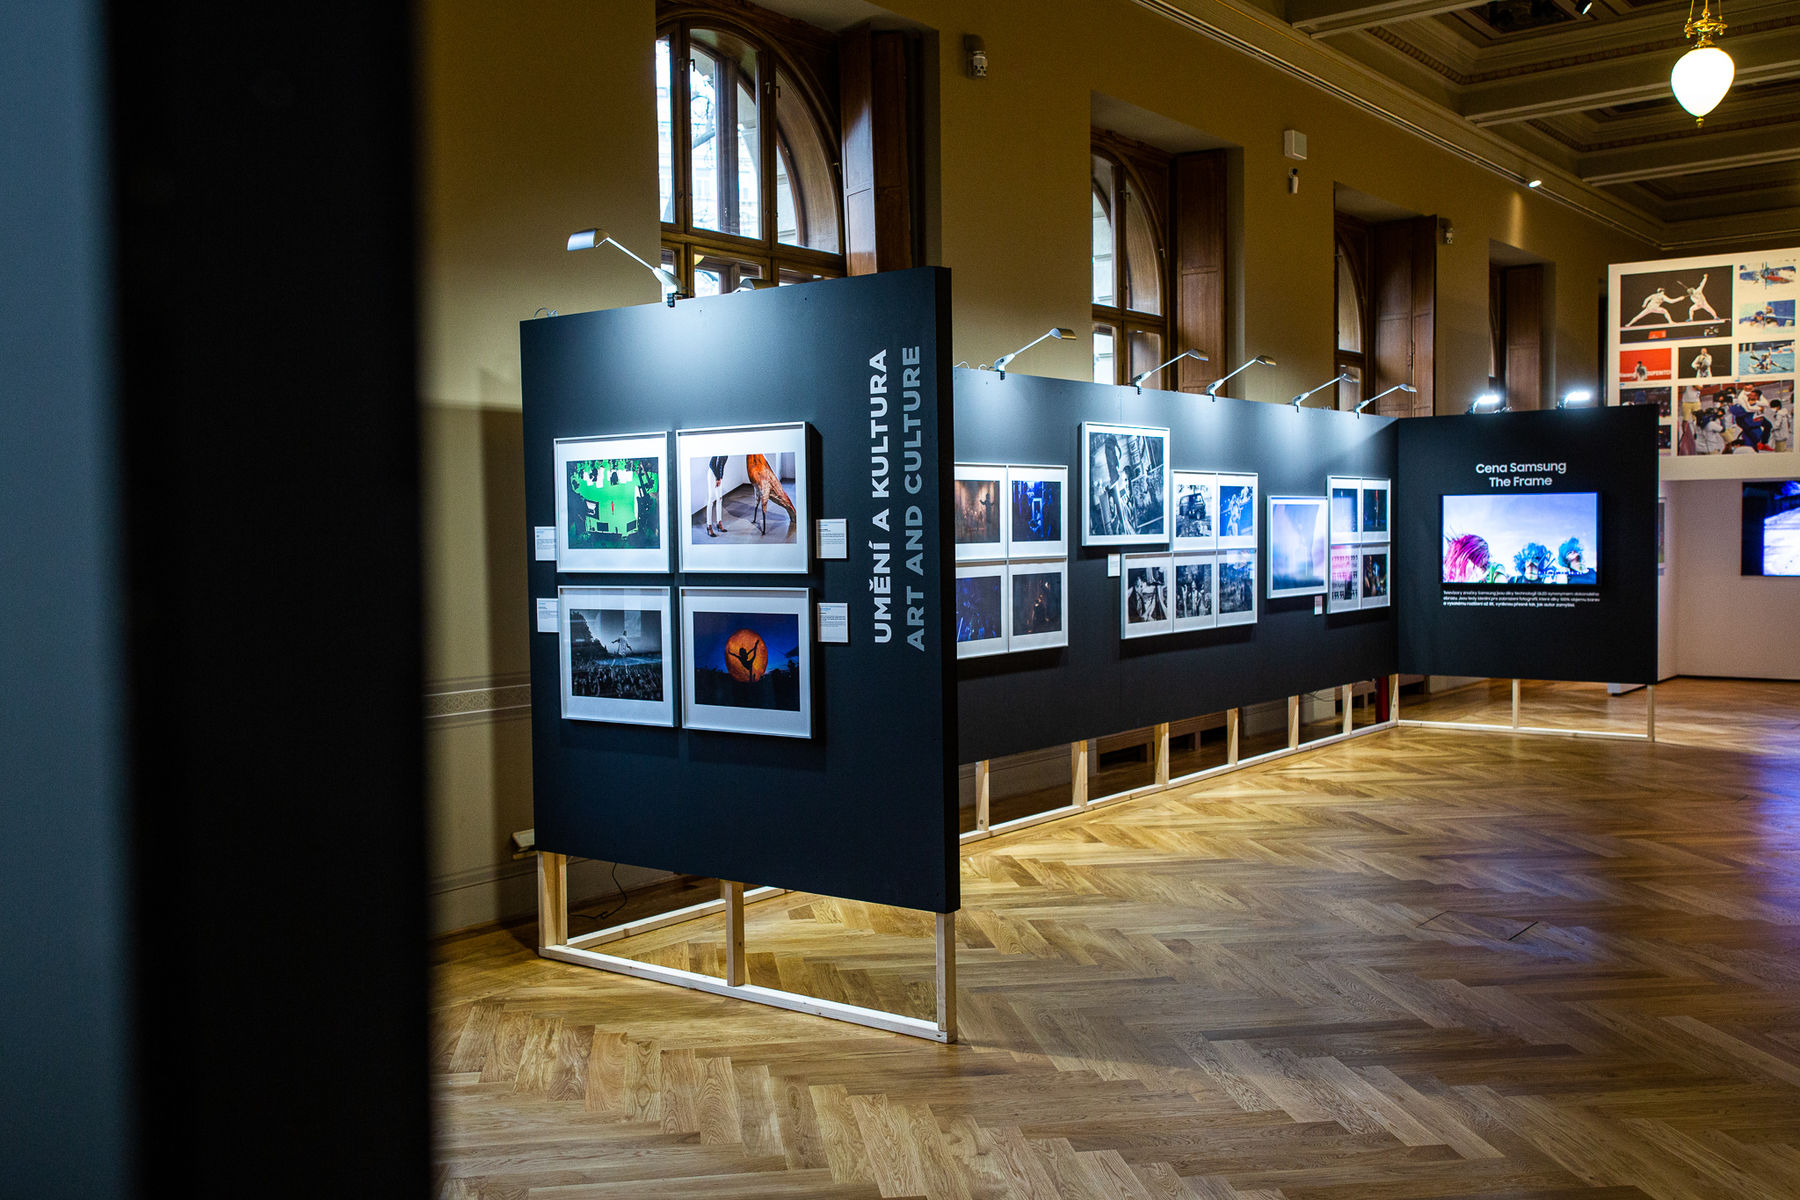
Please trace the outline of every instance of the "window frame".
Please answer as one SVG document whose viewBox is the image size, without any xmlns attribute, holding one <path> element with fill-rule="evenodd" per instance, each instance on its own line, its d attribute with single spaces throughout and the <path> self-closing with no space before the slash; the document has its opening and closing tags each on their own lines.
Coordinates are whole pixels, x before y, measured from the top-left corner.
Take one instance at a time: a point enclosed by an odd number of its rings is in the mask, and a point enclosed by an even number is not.
<svg viewBox="0 0 1800 1200">
<path fill-rule="evenodd" d="M 1369 227 L 1361 221 L 1339 212 L 1334 222 L 1333 305 L 1333 352 L 1334 374 L 1341 374 L 1347 369 L 1354 369 L 1359 381 L 1357 399 L 1347 406 L 1342 395 L 1342 383 L 1333 388 L 1334 406 L 1340 408 L 1350 407 L 1371 395 L 1369 367 L 1374 327 L 1369 291 L 1372 242 Z M 1359 317 L 1358 340 L 1361 350 L 1347 350 L 1342 345 L 1342 330 L 1338 323 L 1342 310 L 1341 283 L 1345 272 L 1337 269 L 1339 260 L 1345 264 L 1351 279 Z"/>
<path fill-rule="evenodd" d="M 1104 328 L 1112 330 L 1114 383 L 1127 384 L 1133 376 L 1167 358 L 1171 325 L 1171 300 L 1165 216 L 1124 147 L 1095 131 L 1090 144 L 1090 198 L 1095 194 L 1092 158 L 1104 159 L 1112 166 L 1114 203 L 1112 217 L 1114 305 L 1091 304 L 1092 329 L 1095 336 Z M 1141 207 L 1150 235 L 1152 255 L 1157 275 L 1157 294 L 1160 313 L 1149 313 L 1129 307 L 1129 233 L 1125 218 L 1129 211 L 1128 199 L 1134 197 Z M 1135 364 L 1132 355 L 1133 335 L 1155 335 L 1162 349 L 1157 361 Z M 1090 281 L 1091 277 L 1092 246 L 1090 242 Z"/>
</svg>

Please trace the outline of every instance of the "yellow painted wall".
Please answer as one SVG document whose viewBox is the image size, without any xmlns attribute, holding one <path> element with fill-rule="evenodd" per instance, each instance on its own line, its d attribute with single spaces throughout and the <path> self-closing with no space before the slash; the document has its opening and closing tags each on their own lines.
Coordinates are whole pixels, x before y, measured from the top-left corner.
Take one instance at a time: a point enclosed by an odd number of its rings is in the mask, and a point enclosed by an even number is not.
<svg viewBox="0 0 1800 1200">
<path fill-rule="evenodd" d="M 1487 248 L 1491 237 L 1554 263 L 1553 387 L 1594 383 L 1597 298 L 1607 262 L 1650 258 L 1652 250 L 1427 144 L 1278 71 L 1124 0 L 889 0 L 897 15 L 938 32 L 928 170 L 926 233 L 936 261 L 953 268 L 953 358 L 986 363 L 1057 325 L 1078 330 L 1074 343 L 1044 342 L 1018 361 L 1020 372 L 1090 378 L 1088 152 L 1091 93 L 1105 93 L 1242 147 L 1233 252 L 1236 351 L 1274 355 L 1281 367 L 1238 376 L 1234 393 L 1280 401 L 1331 376 L 1333 182 L 1455 223 L 1456 243 L 1439 248 L 1437 364 L 1440 409 L 1455 412 L 1487 381 Z M 528 904 L 505 846 L 508 833 L 530 826 L 529 729 L 517 710 L 530 636 L 527 596 L 517 324 L 542 306 L 570 312 L 656 300 L 651 276 L 611 249 L 570 255 L 561 249 L 568 232 L 598 224 L 648 258 L 658 243 L 653 59 L 654 0 L 550 0 L 518 5 L 476 0 L 429 0 L 421 7 L 421 373 L 427 574 L 426 712 L 427 717 L 435 874 L 445 928 L 486 919 Z M 1281 130 L 1300 128 L 1311 142 L 1298 195 L 1288 195 Z M 962 73 L 962 34 L 983 36 L 991 65 L 984 81 Z"/>
</svg>

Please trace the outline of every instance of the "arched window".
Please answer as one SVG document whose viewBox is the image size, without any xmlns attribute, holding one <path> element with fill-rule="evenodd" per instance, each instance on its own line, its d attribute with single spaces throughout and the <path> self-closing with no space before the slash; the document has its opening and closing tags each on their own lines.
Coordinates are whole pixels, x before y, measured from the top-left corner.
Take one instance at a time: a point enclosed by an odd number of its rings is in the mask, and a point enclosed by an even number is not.
<svg viewBox="0 0 1800 1200">
<path fill-rule="evenodd" d="M 785 284 L 844 274 L 835 113 L 809 71 L 776 40 L 749 27 L 704 13 L 671 21 L 658 31 L 656 62 L 663 261 L 691 295 L 709 295 L 732 291 L 747 280 L 770 280 Z"/>
<path fill-rule="evenodd" d="M 1168 331 L 1162 230 L 1141 175 L 1110 149 L 1096 145 L 1092 154 L 1092 295 L 1094 330 L 1094 381 L 1120 384 L 1163 361 Z"/>
<path fill-rule="evenodd" d="M 1366 226 L 1340 217 L 1337 224 L 1334 286 L 1336 314 L 1335 372 L 1351 377 L 1336 386 L 1336 408 L 1353 409 L 1364 397 L 1368 366 L 1366 346 L 1368 334 L 1367 276 L 1369 239 Z"/>
</svg>

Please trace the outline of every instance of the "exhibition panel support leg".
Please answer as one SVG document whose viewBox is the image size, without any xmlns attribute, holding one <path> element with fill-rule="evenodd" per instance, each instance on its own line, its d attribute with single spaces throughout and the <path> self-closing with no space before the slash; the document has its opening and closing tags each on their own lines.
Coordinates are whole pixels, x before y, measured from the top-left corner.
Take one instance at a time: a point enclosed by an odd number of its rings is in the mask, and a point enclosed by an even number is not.
<svg viewBox="0 0 1800 1200">
<path fill-rule="evenodd" d="M 1089 740 L 1083 740 L 1071 743 L 1071 760 L 1072 782 L 1071 803 L 1073 807 L 1079 809 L 1087 807 L 1089 800 Z"/>
<path fill-rule="evenodd" d="M 567 942 L 568 919 L 567 859 L 564 855 L 545 852 L 540 852 L 537 857 L 539 950 Z"/>
<path fill-rule="evenodd" d="M 735 988 L 745 984 L 744 904 L 744 886 L 742 882 L 720 881 L 721 897 L 725 904 L 726 926 L 726 969 L 725 982 Z"/>
<path fill-rule="evenodd" d="M 975 765 L 975 827 L 977 831 L 988 831 L 990 826 L 991 780 L 991 760 L 979 760 Z"/>
<path fill-rule="evenodd" d="M 1227 765 L 1234 766 L 1239 763 L 1239 738 L 1240 710 L 1236 708 L 1228 709 L 1226 714 L 1227 732 Z"/>
<path fill-rule="evenodd" d="M 1354 685 L 1344 685 L 1339 689 L 1341 714 L 1341 732 L 1346 735 L 1352 732 L 1354 712 Z"/>
<path fill-rule="evenodd" d="M 1656 742 L 1655 709 L 1655 684 L 1648 684 L 1646 688 L 1647 713 L 1646 718 L 1646 738 L 1651 742 Z"/>
<path fill-rule="evenodd" d="M 1159 787 L 1167 787 L 1170 775 L 1170 724 L 1165 722 L 1155 726 L 1154 735 L 1154 745 L 1155 785 Z"/>
<path fill-rule="evenodd" d="M 1518 729 L 1520 725 L 1521 687 L 1521 680 L 1515 677 L 1511 682 L 1511 724 L 1514 729 Z"/>
<path fill-rule="evenodd" d="M 1298 747 L 1300 738 L 1300 699 L 1298 695 L 1288 696 L 1287 739 L 1287 748 L 1293 749 Z"/>
<path fill-rule="evenodd" d="M 956 913 L 936 913 L 936 968 L 937 1028 L 946 1043 L 957 1042 L 955 935 Z"/>
<path fill-rule="evenodd" d="M 1398 722 L 1400 714 L 1399 673 L 1388 676 L 1389 706 L 1388 719 Z"/>
<path fill-rule="evenodd" d="M 571 947 L 582 948 L 619 940 L 675 924 L 724 911 L 727 902 L 721 898 L 706 901 L 646 918 L 626 922 L 567 939 L 566 944 Z M 785 894 L 787 889 L 765 886 L 745 890 L 743 897 L 745 903 Z"/>
</svg>

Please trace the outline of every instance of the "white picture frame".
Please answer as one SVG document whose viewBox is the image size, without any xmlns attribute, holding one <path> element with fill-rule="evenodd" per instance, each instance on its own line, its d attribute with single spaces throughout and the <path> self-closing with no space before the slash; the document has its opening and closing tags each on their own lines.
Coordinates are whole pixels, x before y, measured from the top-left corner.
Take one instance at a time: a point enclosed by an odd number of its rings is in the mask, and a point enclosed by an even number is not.
<svg viewBox="0 0 1800 1200">
<path fill-rule="evenodd" d="M 671 634 L 670 588 L 567 586 L 558 588 L 561 713 L 563 719 L 672 727 L 675 723 L 674 643 Z"/>
<path fill-rule="evenodd" d="M 1259 476 L 1254 474 L 1220 472 L 1215 475 L 1218 502 L 1217 525 L 1217 546 L 1220 551 L 1231 549 L 1256 550 L 1259 503 Z"/>
<path fill-rule="evenodd" d="M 682 724 L 689 729 L 796 738 L 812 737 L 812 606 L 807 588 L 683 587 L 680 591 L 682 658 L 681 704 Z"/>
<path fill-rule="evenodd" d="M 1120 574 L 1120 630 L 1122 640 L 1172 633 L 1172 599 L 1173 556 L 1167 552 L 1122 555 Z"/>
<path fill-rule="evenodd" d="M 1030 466 L 1014 464 L 1008 467 L 1006 533 L 1009 559 L 1015 560 L 1067 559 L 1068 554 L 1068 468 L 1064 466 Z"/>
<path fill-rule="evenodd" d="M 1256 623 L 1257 619 L 1257 552 L 1252 549 L 1220 551 L 1217 556 L 1218 602 L 1218 626 L 1222 627 Z"/>
<path fill-rule="evenodd" d="M 1210 552 L 1218 549 L 1218 526 L 1217 519 L 1218 487 L 1217 476 L 1214 472 L 1176 471 L 1172 474 L 1172 518 L 1174 525 L 1172 547 L 1175 552 Z"/>
<path fill-rule="evenodd" d="M 1068 646 L 1068 570 L 1066 560 L 1051 561 L 1015 561 L 1009 565 L 1005 591 L 1007 606 L 1007 649 L 1014 652 Z"/>
<path fill-rule="evenodd" d="M 1273 599 L 1326 593 L 1328 589 L 1329 550 L 1327 523 L 1328 499 L 1323 496 L 1269 496 L 1267 509 L 1268 531 L 1267 597 Z"/>
<path fill-rule="evenodd" d="M 1389 544 L 1363 546 L 1360 556 L 1359 606 L 1364 609 L 1385 608 L 1391 605 L 1392 561 Z"/>
<path fill-rule="evenodd" d="M 1169 497 L 1170 477 L 1169 456 L 1170 434 L 1167 428 L 1084 422 L 1080 426 L 1083 461 L 1083 546 L 1120 546 L 1170 543 Z"/>
<path fill-rule="evenodd" d="M 1387 543 L 1391 541 L 1392 514 L 1391 509 L 1391 482 L 1386 479 L 1362 479 L 1360 486 L 1359 524 L 1360 530 L 1360 541 L 1364 544 Z"/>
<path fill-rule="evenodd" d="M 955 562 L 1003 561 L 1007 556 L 1008 498 L 1008 469 L 1005 465 L 957 463 L 953 467 L 953 481 L 950 498 L 952 511 Z"/>
<path fill-rule="evenodd" d="M 956 566 L 954 592 L 956 648 L 958 659 L 1007 653 L 1009 602 L 1006 563 L 960 565 Z"/>
<path fill-rule="evenodd" d="M 1333 546 L 1361 544 L 1361 489 L 1363 481 L 1357 477 L 1328 477 L 1326 491 L 1329 507 L 1329 543 Z"/>
<path fill-rule="evenodd" d="M 685 573 L 806 573 L 812 537 L 808 497 L 807 427 L 804 422 L 676 431 L 676 466 L 680 500 L 675 535 L 681 547 L 680 564 Z"/>
<path fill-rule="evenodd" d="M 1172 611 L 1171 632 L 1180 632 L 1213 628 L 1217 626 L 1218 577 L 1216 556 L 1208 553 L 1178 553 L 1173 556 Z"/>
<path fill-rule="evenodd" d="M 553 446 L 553 477 L 555 482 L 557 567 L 560 572 L 665 572 L 669 571 L 668 438 L 667 432 L 554 439 Z"/>
<path fill-rule="evenodd" d="M 1332 545 L 1329 549 L 1329 571 L 1330 585 L 1327 595 L 1327 610 L 1331 612 L 1352 611 L 1361 608 L 1361 551 L 1357 545 Z"/>
</svg>

